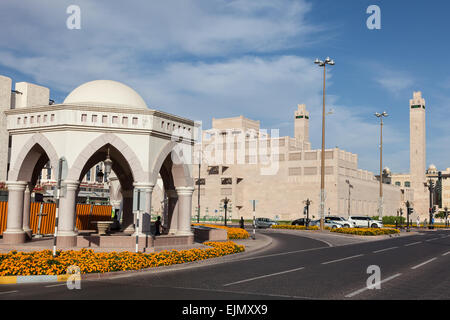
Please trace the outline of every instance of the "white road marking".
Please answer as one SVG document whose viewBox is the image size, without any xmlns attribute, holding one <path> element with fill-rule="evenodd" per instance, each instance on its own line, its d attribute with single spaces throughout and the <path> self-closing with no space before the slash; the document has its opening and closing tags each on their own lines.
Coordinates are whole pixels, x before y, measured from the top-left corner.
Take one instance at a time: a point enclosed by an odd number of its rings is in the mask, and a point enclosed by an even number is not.
<svg viewBox="0 0 450 320">
<path fill-rule="evenodd" d="M 447 256 L 445 255 L 450 254 L 450 251 L 447 252 L 443 254 L 441 255 L 443 256 Z"/>
<path fill-rule="evenodd" d="M 300 268 L 293 269 L 276 273 L 270 274 L 252 278 L 234 282 L 232 283 L 225 284 L 224 286 L 228 286 L 242 283 L 260 279 L 278 275 L 284 274 L 297 271 L 304 269 L 304 267 L 300 267 Z"/>
<path fill-rule="evenodd" d="M 350 298 L 355 296 L 367 290 L 374 290 L 367 287 L 364 288 L 360 289 L 349 294 L 344 297 L 349 298 Z M 400 273 L 399 273 L 380 281 L 380 284 L 384 283 L 393 279 L 396 278 L 402 274 Z"/>
<path fill-rule="evenodd" d="M 61 283 L 63 284 L 59 284 L 49 285 L 45 286 L 46 288 L 55 287 L 67 285 L 66 283 Z"/>
<path fill-rule="evenodd" d="M 410 243 L 405 245 L 405 246 L 409 246 L 417 244 L 422 243 L 422 241 L 417 241 L 419 242 Z"/>
<path fill-rule="evenodd" d="M 436 257 L 434 258 L 433 258 L 422 263 L 411 268 L 412 270 L 413 268 L 413 270 L 418 268 L 424 265 L 437 259 Z"/>
<path fill-rule="evenodd" d="M 397 246 L 393 247 L 388 248 L 375 251 L 373 251 L 373 253 L 377 253 L 390 250 L 398 248 Z"/>
<path fill-rule="evenodd" d="M 360 254 L 358 255 L 352 256 L 340 259 L 329 261 L 328 262 L 324 262 L 322 263 L 323 265 L 332 263 L 346 260 L 362 256 L 365 254 Z"/>
<path fill-rule="evenodd" d="M 15 293 L 19 291 L 17 290 L 13 290 L 15 291 L 10 291 L 0 292 L 0 294 L 4 294 Z"/>
<path fill-rule="evenodd" d="M 307 252 L 312 251 L 326 249 L 330 247 L 318 247 L 316 248 L 304 249 L 300 250 L 285 252 L 278 253 L 266 255 L 259 256 L 246 258 L 240 259 L 237 261 L 245 261 L 259 259 L 272 257 L 286 255 L 303 252 Z"/>
<path fill-rule="evenodd" d="M 432 241 L 440 239 L 438 238 L 434 238 L 425 240 L 426 241 Z"/>
</svg>

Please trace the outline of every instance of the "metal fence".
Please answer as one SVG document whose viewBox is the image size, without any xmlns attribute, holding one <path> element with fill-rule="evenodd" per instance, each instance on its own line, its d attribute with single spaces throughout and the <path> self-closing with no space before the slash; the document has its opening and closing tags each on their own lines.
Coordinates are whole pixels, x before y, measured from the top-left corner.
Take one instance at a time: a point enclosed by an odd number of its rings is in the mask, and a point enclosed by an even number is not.
<svg viewBox="0 0 450 320">
<path fill-rule="evenodd" d="M 33 231 L 33 234 L 37 234 L 39 229 L 39 234 L 50 234 L 54 233 L 56 205 L 55 203 L 43 203 L 33 202 L 30 207 L 30 227 Z M 112 206 L 102 205 L 77 204 L 76 209 L 76 228 L 79 230 L 94 230 L 95 226 L 90 223 L 93 221 L 106 221 L 111 219 L 112 210 Z M 0 236 L 6 229 L 8 202 L 0 202 Z M 41 221 L 39 223 L 39 217 L 41 217 Z"/>
</svg>

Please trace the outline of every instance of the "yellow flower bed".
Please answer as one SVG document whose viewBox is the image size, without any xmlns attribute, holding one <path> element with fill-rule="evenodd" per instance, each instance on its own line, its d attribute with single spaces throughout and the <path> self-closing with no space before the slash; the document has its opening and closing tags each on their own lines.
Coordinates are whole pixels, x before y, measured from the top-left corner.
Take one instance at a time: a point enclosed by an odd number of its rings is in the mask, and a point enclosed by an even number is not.
<svg viewBox="0 0 450 320">
<path fill-rule="evenodd" d="M 305 226 L 293 225 L 272 225 L 271 228 L 274 229 L 283 229 L 300 230 L 306 230 L 306 228 Z M 319 227 L 315 226 L 310 226 L 309 225 L 308 230 L 319 230 Z"/>
<path fill-rule="evenodd" d="M 95 252 L 90 249 L 82 249 L 78 251 L 57 251 L 57 256 L 53 258 L 51 250 L 47 250 L 30 252 L 20 252 L 12 251 L 6 254 L 0 254 L 0 276 L 31 275 L 56 275 L 65 274 L 68 267 L 72 265 L 79 267 L 82 274 L 144 269 L 152 267 L 165 266 L 207 259 L 242 252 L 245 250 L 244 246 L 229 242 L 205 242 L 205 244 L 212 247 L 204 249 L 174 250 L 148 254 L 127 252 Z"/>
<path fill-rule="evenodd" d="M 235 228 L 223 226 L 216 225 L 210 224 L 198 224 L 196 223 L 192 225 L 195 225 L 209 227 L 214 228 L 218 228 L 227 230 L 227 233 L 228 239 L 245 239 L 249 238 L 249 233 L 245 230 L 241 228 Z"/>
<path fill-rule="evenodd" d="M 386 228 L 335 228 L 337 229 L 332 229 L 329 231 L 334 232 L 347 234 L 360 235 L 376 236 L 379 235 L 396 234 L 400 233 L 400 231 L 396 229 Z"/>
<path fill-rule="evenodd" d="M 448 228 L 445 225 L 439 224 L 440 225 L 434 224 L 434 228 Z M 390 228 L 394 228 L 397 226 L 393 225 L 384 225 L 384 227 Z M 417 224 L 415 223 L 410 223 L 410 227 L 417 227 Z M 405 223 L 403 223 L 402 226 L 404 228 L 406 228 L 407 224 Z M 420 226 L 420 228 L 423 228 L 423 223 L 421 223 Z M 427 223 L 426 228 L 428 228 L 429 224 L 428 225 Z"/>
</svg>

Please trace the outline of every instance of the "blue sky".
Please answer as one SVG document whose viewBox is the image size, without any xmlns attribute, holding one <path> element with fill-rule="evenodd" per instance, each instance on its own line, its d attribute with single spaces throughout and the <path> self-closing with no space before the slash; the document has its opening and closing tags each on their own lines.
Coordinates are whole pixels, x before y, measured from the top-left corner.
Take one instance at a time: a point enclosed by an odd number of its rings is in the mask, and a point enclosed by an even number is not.
<svg viewBox="0 0 450 320">
<path fill-rule="evenodd" d="M 124 82 L 140 93 L 150 107 L 196 120 L 203 120 L 203 128 L 210 128 L 212 117 L 244 116 L 261 121 L 261 128 L 280 129 L 281 135 L 293 135 L 293 114 L 297 104 L 305 103 L 311 114 L 310 133 L 313 148 L 320 148 L 322 76 L 321 69 L 313 64 L 315 58 L 333 57 L 337 64 L 329 70 L 327 81 L 327 109 L 334 109 L 334 114 L 327 117 L 327 147 L 338 147 L 358 154 L 360 168 L 378 172 L 378 156 L 379 124 L 373 113 L 386 110 L 390 116 L 385 120 L 384 141 L 384 164 L 396 172 L 409 172 L 409 101 L 414 91 L 422 91 L 427 104 L 427 165 L 433 163 L 440 169 L 450 168 L 450 130 L 444 119 L 449 117 L 450 91 L 450 68 L 444 60 L 450 50 L 448 38 L 450 3 L 445 0 L 424 1 L 306 0 L 179 0 L 157 1 L 24 0 L 20 1 L 2 0 L 0 4 L 0 73 L 19 81 L 28 81 L 50 87 L 52 99 L 61 103 L 70 91 L 82 83 L 97 79 L 110 79 Z M 81 7 L 81 30 L 66 29 L 67 8 L 71 3 Z M 381 30 L 368 30 L 366 8 L 374 3 L 381 8 Z"/>
</svg>

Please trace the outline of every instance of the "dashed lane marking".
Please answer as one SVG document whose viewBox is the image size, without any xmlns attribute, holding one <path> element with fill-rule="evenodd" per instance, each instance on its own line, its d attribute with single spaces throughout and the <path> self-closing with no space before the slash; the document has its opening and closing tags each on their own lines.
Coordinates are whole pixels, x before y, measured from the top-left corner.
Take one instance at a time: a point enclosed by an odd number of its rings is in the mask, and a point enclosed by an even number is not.
<svg viewBox="0 0 450 320">
<path fill-rule="evenodd" d="M 375 251 L 373 251 L 373 253 L 377 253 L 386 251 L 391 250 L 398 248 L 397 246 L 393 247 L 388 248 Z"/>
<path fill-rule="evenodd" d="M 411 268 L 412 269 L 414 269 L 412 270 L 416 269 L 437 259 L 436 257 L 431 259 L 430 259 L 422 263 Z"/>
<path fill-rule="evenodd" d="M 423 242 L 421 241 L 417 241 L 419 242 L 408 243 L 410 244 L 405 244 L 405 246 L 410 246 L 415 245 Z"/>
<path fill-rule="evenodd" d="M 324 265 L 328 264 L 342 261 L 350 259 L 360 257 L 365 255 L 363 254 L 358 254 L 360 255 L 356 255 L 352 256 L 339 259 L 325 262 L 321 263 Z"/>
<path fill-rule="evenodd" d="M 355 296 L 367 290 L 372 290 L 367 287 L 366 287 L 355 291 L 345 296 L 346 298 L 350 298 Z M 399 273 L 380 281 L 379 285 L 380 284 L 381 284 L 391 280 L 400 276 L 401 274 L 402 273 Z"/>
<path fill-rule="evenodd" d="M 223 285 L 226 286 L 224 287 L 229 286 L 246 282 L 257 280 L 264 278 L 275 276 L 292 272 L 298 271 L 304 269 L 304 267 L 300 267 L 300 268 L 293 269 L 275 273 L 265 275 L 247 279 L 234 282 Z"/>
</svg>

